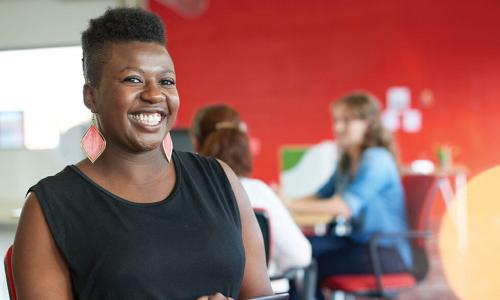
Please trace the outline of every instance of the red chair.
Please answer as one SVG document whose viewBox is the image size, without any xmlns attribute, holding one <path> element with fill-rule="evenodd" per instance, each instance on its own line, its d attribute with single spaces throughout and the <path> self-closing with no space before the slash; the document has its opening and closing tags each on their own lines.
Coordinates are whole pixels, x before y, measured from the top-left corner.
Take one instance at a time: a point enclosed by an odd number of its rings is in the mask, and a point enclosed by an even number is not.
<svg viewBox="0 0 500 300">
<path fill-rule="evenodd" d="M 408 175 L 401 178 L 405 192 L 407 210 L 410 230 L 406 232 L 398 232 L 381 234 L 373 236 L 369 244 L 369 262 L 371 263 L 373 272 L 369 274 L 343 274 L 331 276 L 321 281 L 320 286 L 333 292 L 334 295 L 374 297 L 391 298 L 397 296 L 401 290 L 412 288 L 427 275 L 429 267 L 427 252 L 425 246 L 425 241 L 430 235 L 428 228 L 428 221 L 430 209 L 436 194 L 437 188 L 436 179 L 434 176 L 422 175 Z M 411 239 L 411 243 L 414 267 L 411 271 L 387 274 L 382 272 L 382 265 L 377 244 L 380 239 L 386 239 L 388 238 L 406 238 Z"/>
<path fill-rule="evenodd" d="M 5 272 L 7 283 L 9 294 L 10 300 L 16 300 L 17 298 L 14 284 L 12 268 L 12 254 L 13 246 L 11 245 L 7 251 L 7 252 L 4 259 L 4 264 Z"/>
</svg>

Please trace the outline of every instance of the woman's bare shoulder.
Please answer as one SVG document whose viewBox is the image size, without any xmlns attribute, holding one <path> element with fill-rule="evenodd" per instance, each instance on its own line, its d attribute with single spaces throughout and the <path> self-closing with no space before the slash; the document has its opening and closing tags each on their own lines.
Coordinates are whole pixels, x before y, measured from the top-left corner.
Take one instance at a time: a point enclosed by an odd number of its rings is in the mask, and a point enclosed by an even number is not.
<svg viewBox="0 0 500 300">
<path fill-rule="evenodd" d="M 70 277 L 66 263 L 56 245 L 52 237 L 37 196 L 34 192 L 30 192 L 27 196 L 20 218 L 13 249 L 13 272 L 15 287 L 19 299 L 72 299 Z"/>
</svg>

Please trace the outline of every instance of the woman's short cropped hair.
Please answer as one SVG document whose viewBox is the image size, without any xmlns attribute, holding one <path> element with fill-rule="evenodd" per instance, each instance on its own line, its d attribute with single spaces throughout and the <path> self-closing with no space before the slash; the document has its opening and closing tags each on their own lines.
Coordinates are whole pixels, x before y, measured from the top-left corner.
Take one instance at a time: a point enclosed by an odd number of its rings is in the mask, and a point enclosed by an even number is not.
<svg viewBox="0 0 500 300">
<path fill-rule="evenodd" d="M 160 17 L 155 14 L 139 8 L 116 8 L 108 9 L 102 16 L 90 20 L 88 28 L 82 34 L 81 38 L 83 54 L 83 70 L 86 83 L 96 86 L 99 86 L 102 65 L 106 61 L 109 47 L 112 43 L 116 43 L 137 41 L 144 42 L 151 42 L 165 45 L 166 41 L 165 29 Z"/>
</svg>

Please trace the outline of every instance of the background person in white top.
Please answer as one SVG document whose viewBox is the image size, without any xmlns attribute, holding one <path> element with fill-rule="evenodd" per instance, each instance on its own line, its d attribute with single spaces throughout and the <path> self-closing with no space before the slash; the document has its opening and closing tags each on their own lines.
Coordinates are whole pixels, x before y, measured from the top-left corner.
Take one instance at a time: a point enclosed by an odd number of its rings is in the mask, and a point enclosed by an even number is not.
<svg viewBox="0 0 500 300">
<path fill-rule="evenodd" d="M 269 214 L 271 229 L 271 258 L 269 266 L 269 275 L 279 274 L 291 268 L 308 266 L 311 261 L 311 246 L 298 227 L 281 201 L 270 187 L 261 180 L 248 178 L 252 168 L 252 162 L 248 137 L 245 126 L 240 120 L 239 114 L 233 109 L 225 105 L 205 106 L 197 112 L 192 123 L 192 132 L 194 145 L 199 154 L 216 157 L 227 163 L 239 177 L 244 188 L 249 197 L 252 207 L 266 210 Z"/>
</svg>

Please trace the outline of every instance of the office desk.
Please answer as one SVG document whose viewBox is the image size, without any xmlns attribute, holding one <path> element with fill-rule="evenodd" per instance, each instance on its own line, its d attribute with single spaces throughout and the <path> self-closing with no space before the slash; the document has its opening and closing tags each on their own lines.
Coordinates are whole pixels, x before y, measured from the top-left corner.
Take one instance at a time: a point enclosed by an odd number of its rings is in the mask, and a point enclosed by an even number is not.
<svg viewBox="0 0 500 300">
<path fill-rule="evenodd" d="M 293 218 L 296 223 L 301 229 L 306 236 L 318 235 L 322 235 L 326 234 L 328 224 L 332 222 L 334 217 L 330 214 L 320 213 L 291 213 Z"/>
</svg>

